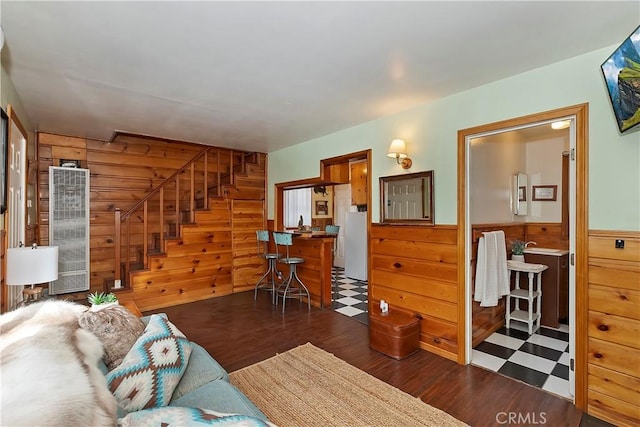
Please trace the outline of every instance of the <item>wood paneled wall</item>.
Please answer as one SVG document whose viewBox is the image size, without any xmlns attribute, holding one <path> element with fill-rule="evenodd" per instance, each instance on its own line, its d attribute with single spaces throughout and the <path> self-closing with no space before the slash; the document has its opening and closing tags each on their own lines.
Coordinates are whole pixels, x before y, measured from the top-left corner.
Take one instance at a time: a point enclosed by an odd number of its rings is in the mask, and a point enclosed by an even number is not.
<svg viewBox="0 0 640 427">
<path fill-rule="evenodd" d="M 624 426 L 640 426 L 640 233 L 605 231 L 590 231 L 589 236 L 588 303 L 588 388 L 587 395 L 588 413 L 614 424 Z M 624 239 L 625 249 L 615 249 L 615 239 Z"/>
<path fill-rule="evenodd" d="M 90 169 L 90 235 L 91 291 L 104 291 L 105 282 L 114 278 L 115 261 L 114 209 L 119 208 L 125 212 L 206 147 L 190 143 L 123 134 L 118 136 L 111 142 L 43 133 L 38 133 L 39 155 L 39 208 L 40 244 L 48 244 L 48 219 L 49 201 L 48 166 L 59 166 L 61 159 L 80 160 L 81 167 Z M 221 148 L 209 154 L 215 158 L 209 162 L 208 173 L 219 176 L 223 184 L 231 183 L 231 165 L 241 164 L 243 153 Z M 223 274 L 217 280 L 216 294 L 224 293 L 228 282 L 229 292 L 233 290 L 231 279 L 231 258 L 229 260 L 228 281 Z M 228 240 L 224 245 L 229 258 L 232 252 L 231 221 L 231 206 L 227 206 L 229 219 L 227 226 Z M 142 244 L 142 229 L 134 221 L 131 242 Z M 169 209 L 175 213 L 175 191 L 168 191 L 165 196 Z M 85 293 L 64 295 L 70 299 L 84 299 Z M 188 298 L 182 293 L 175 303 L 187 302 Z M 256 167 L 264 175 L 264 159 Z M 196 179 L 203 180 L 202 170 L 196 170 Z M 158 217 L 157 213 L 152 213 L 150 218 Z M 188 185 L 181 185 L 180 189 L 187 189 Z M 264 184 L 260 184 L 262 195 Z M 209 194 L 214 197 L 220 194 Z"/>
<path fill-rule="evenodd" d="M 370 261 L 369 298 L 370 310 L 374 310 L 381 299 L 388 301 L 391 310 L 400 310 L 420 316 L 420 347 L 456 361 L 459 342 L 457 323 L 459 306 L 458 301 L 457 266 L 457 226 L 439 226 L 431 227 L 372 224 L 370 243 Z"/>
<path fill-rule="evenodd" d="M 257 249 L 256 230 L 260 230 L 264 228 L 264 211 L 265 213 L 264 201 L 242 200 L 232 200 L 232 231 L 233 275 L 233 293 L 254 289 L 256 283 L 264 271 L 265 261 L 257 257 Z"/>
<path fill-rule="evenodd" d="M 102 291 L 105 281 L 114 277 L 115 238 L 114 233 L 114 208 L 121 208 L 124 212 L 203 149 L 202 147 L 192 144 L 142 138 L 126 137 L 110 142 L 42 133 L 38 133 L 39 155 L 40 244 L 48 244 L 49 229 L 48 225 L 49 195 L 49 166 L 60 166 L 60 159 L 80 160 L 81 167 L 90 169 L 90 248 L 91 278 L 90 287 L 92 291 Z"/>
<path fill-rule="evenodd" d="M 537 247 L 559 249 L 569 249 L 569 241 L 568 236 L 562 236 L 562 227 L 561 223 L 526 223 L 526 241 L 535 241 Z"/>
</svg>

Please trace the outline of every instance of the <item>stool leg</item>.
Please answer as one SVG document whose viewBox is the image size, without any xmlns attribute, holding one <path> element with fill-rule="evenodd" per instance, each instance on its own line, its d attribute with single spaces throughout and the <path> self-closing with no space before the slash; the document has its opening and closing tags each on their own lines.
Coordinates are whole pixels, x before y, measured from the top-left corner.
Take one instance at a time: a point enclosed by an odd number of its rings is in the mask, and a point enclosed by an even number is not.
<svg viewBox="0 0 640 427">
<path fill-rule="evenodd" d="M 305 291 L 307 295 L 308 304 L 308 308 L 310 311 L 310 294 L 308 290 L 297 274 L 297 269 L 294 268 L 293 272 L 294 276 L 298 282 L 302 287 Z M 302 294 L 300 294 L 300 297 L 302 297 Z"/>
<path fill-rule="evenodd" d="M 290 265 L 290 273 L 286 283 L 285 289 L 283 295 L 283 299 L 282 312 L 284 315 L 285 311 L 285 307 L 287 294 L 288 291 L 293 278 L 293 274 L 295 266 L 296 265 Z"/>
<path fill-rule="evenodd" d="M 278 299 L 276 295 L 277 294 L 276 287 L 276 277 L 281 274 L 278 270 L 277 260 L 272 258 L 271 263 L 272 261 L 271 274 L 271 303 L 277 305 L 278 305 Z"/>
<path fill-rule="evenodd" d="M 266 261 L 268 261 L 268 268 L 267 270 L 259 280 L 256 285 L 254 291 L 254 300 L 258 299 L 257 298 L 257 292 L 260 285 L 264 279 L 268 277 L 271 272 L 272 274 L 272 260 L 270 259 Z"/>
</svg>

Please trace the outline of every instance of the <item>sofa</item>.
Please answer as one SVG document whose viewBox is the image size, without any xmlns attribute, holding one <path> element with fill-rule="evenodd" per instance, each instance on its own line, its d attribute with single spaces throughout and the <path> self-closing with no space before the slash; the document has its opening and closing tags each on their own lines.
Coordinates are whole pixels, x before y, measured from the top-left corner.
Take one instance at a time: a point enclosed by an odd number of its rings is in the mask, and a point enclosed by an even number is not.
<svg viewBox="0 0 640 427">
<path fill-rule="evenodd" d="M 202 347 L 194 342 L 190 342 L 192 350 L 186 369 L 172 394 L 169 406 L 199 408 L 223 413 L 240 414 L 255 417 L 267 421 L 267 417 L 239 390 L 229 382 L 228 372 Z M 99 363 L 99 367 L 105 376 L 109 373 L 106 365 L 102 359 Z M 128 412 L 118 405 L 118 418 L 125 416 Z M 140 319 L 147 325 L 149 321 L 150 316 L 145 316 Z M 165 314 L 160 315 L 166 319 Z"/>
<path fill-rule="evenodd" d="M 96 309 L 70 302 L 50 300 L 26 306 L 0 316 L 1 381 L 0 386 L 0 425 L 77 426 L 119 426 L 123 427 L 156 425 L 171 426 L 206 426 L 214 424 L 228 424 L 248 426 L 273 426 L 262 412 L 239 390 L 230 383 L 228 373 L 204 348 L 188 339 L 163 313 L 139 318 L 120 305 Z M 33 410 L 33 396 L 37 396 L 37 410 Z"/>
</svg>

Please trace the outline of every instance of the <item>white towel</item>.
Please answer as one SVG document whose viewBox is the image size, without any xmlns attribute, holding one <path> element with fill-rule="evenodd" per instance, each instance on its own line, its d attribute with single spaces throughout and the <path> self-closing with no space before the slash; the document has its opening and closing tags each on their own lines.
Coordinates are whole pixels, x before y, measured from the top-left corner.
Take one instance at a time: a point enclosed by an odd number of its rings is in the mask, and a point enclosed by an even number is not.
<svg viewBox="0 0 640 427">
<path fill-rule="evenodd" d="M 491 232 L 484 232 L 484 237 L 479 238 L 475 282 L 475 301 L 480 302 L 480 306 L 485 307 L 497 306 L 499 298 L 510 293 L 509 277 L 507 267 L 505 236 L 503 230 Z"/>
</svg>

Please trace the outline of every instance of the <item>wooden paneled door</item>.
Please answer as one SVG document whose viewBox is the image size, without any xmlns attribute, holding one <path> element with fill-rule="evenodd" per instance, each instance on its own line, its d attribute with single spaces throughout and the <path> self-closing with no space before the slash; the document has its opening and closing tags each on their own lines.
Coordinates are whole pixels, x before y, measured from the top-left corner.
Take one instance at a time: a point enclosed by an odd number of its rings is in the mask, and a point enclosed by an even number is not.
<svg viewBox="0 0 640 427">
<path fill-rule="evenodd" d="M 26 187 L 26 132 L 20 123 L 10 105 L 8 109 L 9 123 L 8 156 L 8 181 L 7 204 L 6 220 L 7 234 L 7 248 L 17 247 L 25 243 L 26 205 L 25 197 Z M 12 286 L 7 286 L 7 302 L 6 306 L 7 310 L 11 310 L 21 297 L 21 291 L 20 287 Z"/>
<path fill-rule="evenodd" d="M 351 203 L 351 189 L 350 184 L 334 185 L 334 224 L 341 227 L 338 237 L 337 244 L 337 250 L 335 255 L 333 265 L 344 268 L 344 237 L 345 215 L 349 210 Z"/>
</svg>

